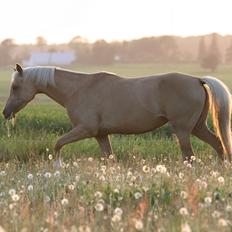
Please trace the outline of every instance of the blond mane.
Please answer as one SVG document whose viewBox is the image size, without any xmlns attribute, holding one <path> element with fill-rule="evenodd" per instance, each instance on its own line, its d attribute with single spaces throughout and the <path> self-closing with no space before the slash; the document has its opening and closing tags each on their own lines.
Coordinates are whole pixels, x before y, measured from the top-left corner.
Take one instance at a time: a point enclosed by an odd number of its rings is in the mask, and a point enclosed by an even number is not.
<svg viewBox="0 0 232 232">
<path fill-rule="evenodd" d="M 47 67 L 37 66 L 35 67 L 31 67 L 23 68 L 24 77 L 26 81 L 31 81 L 42 87 L 55 86 L 55 81 L 54 76 L 56 67 Z"/>
</svg>

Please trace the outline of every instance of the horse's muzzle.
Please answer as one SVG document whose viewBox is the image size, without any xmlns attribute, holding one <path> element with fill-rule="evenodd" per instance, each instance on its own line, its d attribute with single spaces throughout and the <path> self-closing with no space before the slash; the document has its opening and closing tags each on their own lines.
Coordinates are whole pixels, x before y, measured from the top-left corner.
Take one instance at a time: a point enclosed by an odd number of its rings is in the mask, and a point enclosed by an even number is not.
<svg viewBox="0 0 232 232">
<path fill-rule="evenodd" d="M 5 119 L 10 119 L 12 115 L 12 112 L 8 111 L 5 109 L 4 109 L 2 113 L 3 113 Z"/>
</svg>

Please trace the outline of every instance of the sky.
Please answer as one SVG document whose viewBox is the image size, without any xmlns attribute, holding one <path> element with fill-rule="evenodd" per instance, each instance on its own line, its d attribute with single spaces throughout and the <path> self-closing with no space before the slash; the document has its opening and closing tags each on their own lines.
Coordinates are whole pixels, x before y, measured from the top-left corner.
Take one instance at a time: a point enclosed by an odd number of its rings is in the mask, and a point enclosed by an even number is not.
<svg viewBox="0 0 232 232">
<path fill-rule="evenodd" d="M 15 39 L 16 43 L 35 43 L 37 36 L 43 36 L 50 43 L 64 43 L 68 42 L 75 36 L 81 36 L 92 42 L 99 39 L 104 39 L 108 41 L 119 40 L 128 40 L 147 36 L 168 35 L 178 35 L 182 36 L 199 35 L 215 32 L 219 33 L 223 35 L 232 34 L 232 0 L 0 0 L 0 41 L 6 38 L 11 38 Z"/>
</svg>

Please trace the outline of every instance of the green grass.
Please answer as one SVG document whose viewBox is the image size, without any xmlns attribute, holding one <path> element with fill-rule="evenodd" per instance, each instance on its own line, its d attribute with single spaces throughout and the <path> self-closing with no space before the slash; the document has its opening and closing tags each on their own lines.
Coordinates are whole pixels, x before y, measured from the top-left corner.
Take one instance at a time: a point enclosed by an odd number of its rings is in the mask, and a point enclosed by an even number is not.
<svg viewBox="0 0 232 232">
<path fill-rule="evenodd" d="M 194 231 L 232 231 L 232 225 L 232 191 L 231 166 L 222 167 L 218 163 L 214 151 L 208 146 L 195 138 L 191 139 L 197 159 L 193 166 L 182 164 L 181 153 L 175 137 L 168 125 L 154 132 L 138 135 L 112 135 L 112 142 L 114 153 L 114 159 L 108 159 L 102 157 L 95 139 L 88 139 L 65 146 L 62 150 L 62 156 L 65 163 L 59 171 L 60 175 L 56 176 L 57 171 L 53 166 L 54 153 L 53 148 L 57 139 L 72 128 L 64 109 L 44 96 L 39 96 L 17 115 L 16 127 L 7 131 L 3 118 L 0 118 L 0 232 L 2 227 L 7 231 L 84 231 L 83 226 L 92 231 L 138 231 L 139 222 L 143 227 L 142 231 L 181 231 L 181 227 L 188 226 Z M 93 72 L 104 70 L 117 73 L 123 76 L 143 76 L 161 72 L 178 71 L 199 76 L 210 75 L 217 77 L 225 82 L 232 90 L 232 67 L 223 65 L 219 67 L 216 73 L 207 73 L 194 64 L 171 64 L 167 65 L 155 64 L 130 64 L 124 65 L 118 64 L 109 66 L 77 66 L 72 69 L 84 72 Z M 9 70 L 0 70 L 0 111 L 2 111 L 9 92 L 10 74 Z M 160 173 L 158 164 L 164 165 L 167 169 L 165 173 Z M 118 207 L 123 210 L 122 216 L 117 216 L 114 209 Z M 183 207 L 187 210 L 188 215 L 182 215 L 179 210 Z M 224 178 L 224 184 L 217 180 L 220 176 Z M 97 211 L 97 206 L 103 206 L 103 211 Z M 138 199 L 134 199 L 137 192 L 142 196 Z M 14 195 L 9 193 L 12 188 L 16 191 Z M 45 173 L 50 173 L 52 177 L 44 177 Z M 28 178 L 29 173 L 33 174 L 33 179 Z M 206 203 L 207 197 L 211 199 L 211 203 Z M 64 205 L 63 199 L 67 199 L 68 203 Z M 53 156 L 53 160 L 49 160 L 49 155 Z"/>
</svg>

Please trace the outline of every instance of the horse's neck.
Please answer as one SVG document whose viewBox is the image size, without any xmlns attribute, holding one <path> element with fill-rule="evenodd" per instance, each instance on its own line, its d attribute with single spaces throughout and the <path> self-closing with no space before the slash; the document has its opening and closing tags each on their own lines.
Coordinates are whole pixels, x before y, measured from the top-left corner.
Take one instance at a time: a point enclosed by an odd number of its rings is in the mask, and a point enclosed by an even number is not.
<svg viewBox="0 0 232 232">
<path fill-rule="evenodd" d="M 41 92 L 47 95 L 55 101 L 61 105 L 65 107 L 69 102 L 70 99 L 72 95 L 76 92 L 82 87 L 84 79 L 82 78 L 78 78 L 78 74 L 75 73 L 57 69 L 54 76 L 55 80 L 55 86 L 49 86 L 45 89 L 41 90 Z"/>
</svg>

